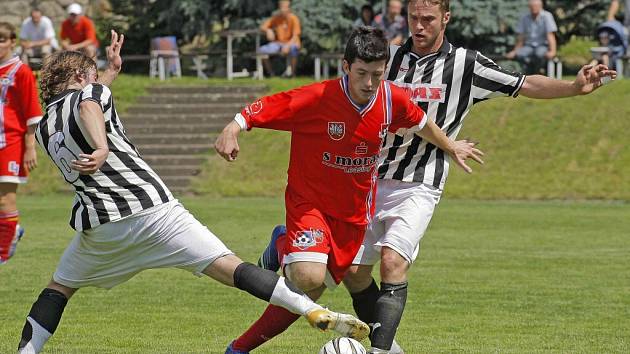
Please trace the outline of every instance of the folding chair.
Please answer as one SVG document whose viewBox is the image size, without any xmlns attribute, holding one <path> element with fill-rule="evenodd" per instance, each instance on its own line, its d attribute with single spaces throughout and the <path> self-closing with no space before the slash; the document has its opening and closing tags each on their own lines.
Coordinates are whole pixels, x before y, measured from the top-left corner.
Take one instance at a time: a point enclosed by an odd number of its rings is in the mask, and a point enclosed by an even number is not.
<svg viewBox="0 0 630 354">
<path fill-rule="evenodd" d="M 175 36 L 168 36 L 164 37 L 156 37 L 151 40 L 150 61 L 150 77 L 158 77 L 162 80 L 165 80 L 168 75 L 171 75 L 181 77 L 181 69 L 180 56 Z"/>
</svg>

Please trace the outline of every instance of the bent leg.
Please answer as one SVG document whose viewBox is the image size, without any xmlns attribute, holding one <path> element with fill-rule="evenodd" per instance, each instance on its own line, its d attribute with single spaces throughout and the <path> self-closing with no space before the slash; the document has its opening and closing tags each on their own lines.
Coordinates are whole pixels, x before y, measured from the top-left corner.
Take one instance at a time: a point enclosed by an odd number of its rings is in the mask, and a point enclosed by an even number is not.
<svg viewBox="0 0 630 354">
<path fill-rule="evenodd" d="M 57 328 L 66 305 L 68 301 L 78 289 L 70 288 L 55 282 L 51 281 L 45 289 L 40 294 L 38 298 L 32 306 L 22 331 L 21 339 L 18 346 L 18 353 L 39 353 L 49 338 L 53 335 Z"/>
</svg>

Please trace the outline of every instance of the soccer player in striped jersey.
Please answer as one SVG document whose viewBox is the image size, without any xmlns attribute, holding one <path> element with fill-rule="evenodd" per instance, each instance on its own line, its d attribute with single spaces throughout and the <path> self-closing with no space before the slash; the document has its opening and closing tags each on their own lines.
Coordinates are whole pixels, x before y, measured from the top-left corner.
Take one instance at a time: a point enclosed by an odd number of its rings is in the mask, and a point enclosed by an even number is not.
<svg viewBox="0 0 630 354">
<path fill-rule="evenodd" d="M 28 66 L 23 64 L 18 57 L 13 54 L 16 43 L 16 31 L 14 26 L 5 22 L 0 22 L 0 265 L 6 263 L 14 253 L 18 242 L 24 232 L 23 228 L 18 224 L 19 214 L 16 203 L 18 185 L 26 183 L 28 174 L 32 170 L 37 166 L 34 132 L 36 125 L 43 115 L 37 96 L 37 90 L 33 73 Z"/>
<path fill-rule="evenodd" d="M 270 303 L 280 306 L 297 315 L 304 315 L 311 325 L 322 330 L 332 329 L 344 336 L 364 338 L 369 331 L 368 326 L 350 315 L 335 313 L 319 306 L 293 285 L 275 273 L 241 261 L 208 229 L 193 217 L 171 194 L 159 177 L 142 159 L 126 135 L 108 86 L 119 72 L 122 62 L 119 54 L 124 38 L 112 30 L 112 45 L 107 48 L 109 67 L 97 83 L 96 63 L 83 53 L 68 51 L 56 53 L 47 58 L 41 72 L 42 97 L 46 103 L 46 114 L 37 127 L 37 141 L 59 169 L 64 179 L 76 189 L 70 224 L 76 231 L 76 235 L 64 253 L 50 283 L 41 293 L 29 312 L 18 348 L 19 353 L 38 353 L 56 329 L 68 300 L 80 287 L 93 286 L 109 289 L 128 280 L 141 271 L 150 268 L 176 267 L 187 270 L 198 276 L 204 274 L 226 285 L 236 287 Z"/>
<path fill-rule="evenodd" d="M 407 272 L 418 254 L 420 242 L 441 196 L 449 166 L 448 156 L 443 150 L 425 139 L 412 129 L 403 130 L 387 134 L 380 158 L 375 214 L 362 246 L 344 282 L 352 296 L 355 310 L 363 321 L 374 324 L 371 335 L 372 353 L 401 353 L 402 349 L 393 340 L 403 312 L 407 296 Z M 400 47 L 393 47 L 386 75 L 387 79 L 410 92 L 413 101 L 426 111 L 430 120 L 435 122 L 446 135 L 455 140 L 469 111 L 474 104 L 494 97 L 522 95 L 533 98 L 555 98 L 588 94 L 601 86 L 604 79 L 615 77 L 616 73 L 604 66 L 583 66 L 573 82 L 553 79 L 539 75 L 527 76 L 506 71 L 477 51 L 453 46 L 445 38 L 444 33 L 451 16 L 448 0 L 409 0 L 407 10 L 411 38 Z M 372 268 L 380 260 L 380 289 L 372 277 Z"/>
<path fill-rule="evenodd" d="M 343 64 L 346 75 L 341 78 L 313 84 L 263 98 L 248 106 L 226 127 L 215 143 L 217 150 L 227 161 L 233 161 L 239 151 L 237 140 L 239 131 L 260 128 L 290 131 L 292 135 L 288 180 L 285 196 L 287 230 L 277 239 L 285 275 L 313 299 L 319 298 L 327 286 L 334 288 L 342 279 L 361 245 L 366 227 L 373 213 L 377 158 L 387 132 L 414 127 L 423 137 L 446 150 L 463 169 L 471 171 L 464 161 L 468 158 L 478 159 L 479 151 L 466 141 L 453 142 L 432 122 L 426 120 L 424 111 L 410 101 L 406 91 L 382 80 L 389 51 L 383 30 L 366 27 L 354 29 L 346 47 Z M 259 320 L 228 347 L 227 353 L 247 353 L 286 329 L 298 317 L 271 304 Z"/>
</svg>

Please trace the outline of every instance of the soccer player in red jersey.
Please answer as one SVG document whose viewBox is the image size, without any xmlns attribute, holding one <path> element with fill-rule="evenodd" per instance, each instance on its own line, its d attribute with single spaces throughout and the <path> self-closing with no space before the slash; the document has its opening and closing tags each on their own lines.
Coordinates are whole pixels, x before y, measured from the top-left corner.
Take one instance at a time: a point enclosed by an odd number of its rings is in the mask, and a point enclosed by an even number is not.
<svg viewBox="0 0 630 354">
<path fill-rule="evenodd" d="M 23 64 L 18 57 L 13 55 L 16 42 L 16 30 L 10 23 L 0 22 L 0 264 L 6 263 L 10 257 L 14 254 L 17 243 L 24 231 L 18 224 L 19 215 L 16 204 L 17 184 L 26 183 L 28 173 L 37 166 L 34 134 L 35 128 L 42 116 L 33 73 L 28 66 Z"/>
<path fill-rule="evenodd" d="M 410 100 L 407 91 L 382 80 L 389 53 L 388 44 L 382 30 L 362 26 L 353 32 L 346 47 L 343 64 L 346 75 L 340 79 L 325 81 L 263 98 L 246 107 L 223 131 L 216 141 L 215 148 L 227 161 L 234 161 L 239 151 L 237 139 L 239 132 L 255 127 L 290 131 L 292 135 L 288 180 L 285 196 L 287 232 L 276 241 L 284 273 L 313 300 L 319 298 L 326 287 L 333 287 L 339 284 L 361 245 L 366 227 L 373 213 L 376 181 L 375 167 L 386 132 L 402 128 L 417 129 L 422 136 L 450 154 L 454 161 L 467 171 L 471 171 L 464 161 L 469 158 L 479 161 L 482 153 L 467 141 L 452 142 L 433 122 L 427 120 L 424 112 Z M 298 317 L 276 306 L 270 305 L 260 319 L 244 334 L 229 346 L 226 353 L 246 353 L 288 328 Z"/>
</svg>

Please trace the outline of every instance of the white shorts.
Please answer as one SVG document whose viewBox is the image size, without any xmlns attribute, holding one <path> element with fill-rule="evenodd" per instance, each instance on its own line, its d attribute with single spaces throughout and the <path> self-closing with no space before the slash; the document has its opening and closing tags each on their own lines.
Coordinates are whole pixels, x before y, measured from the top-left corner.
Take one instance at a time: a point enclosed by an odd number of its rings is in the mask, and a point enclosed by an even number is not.
<svg viewBox="0 0 630 354">
<path fill-rule="evenodd" d="M 53 276 L 54 281 L 67 287 L 76 288 L 94 286 L 109 289 L 128 280 L 143 270 L 154 268 L 175 267 L 193 272 L 197 277 L 210 264 L 218 258 L 233 253 L 206 227 L 194 218 L 176 199 L 167 203 L 153 207 L 120 220 L 103 224 L 82 232 L 78 232 L 65 251 Z"/>
<path fill-rule="evenodd" d="M 420 242 L 429 224 L 441 196 L 442 190 L 419 182 L 417 183 L 404 182 L 396 180 L 382 180 L 378 179 L 376 203 L 376 211 L 372 222 L 366 231 L 363 243 L 352 264 L 371 265 L 376 264 L 380 259 L 381 246 L 386 246 L 394 250 L 412 264 L 418 255 Z"/>
</svg>

